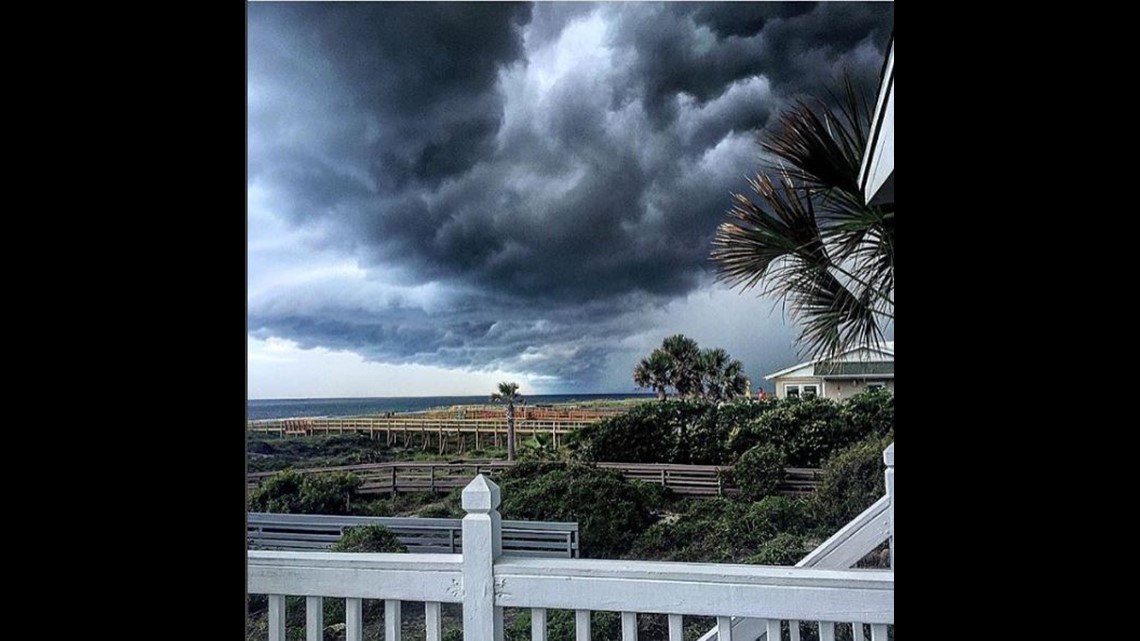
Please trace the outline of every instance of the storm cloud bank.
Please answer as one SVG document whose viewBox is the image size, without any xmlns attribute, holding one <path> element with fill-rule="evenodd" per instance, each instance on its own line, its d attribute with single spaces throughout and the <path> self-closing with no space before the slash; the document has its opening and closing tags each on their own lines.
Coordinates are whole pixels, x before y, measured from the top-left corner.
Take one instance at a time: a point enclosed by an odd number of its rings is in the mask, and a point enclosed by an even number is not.
<svg viewBox="0 0 1140 641">
<path fill-rule="evenodd" d="M 761 158 L 755 136 L 792 96 L 819 92 L 847 68 L 873 95 L 894 16 L 891 3 L 550 3 L 522 4 L 478 3 L 250 3 L 248 13 L 250 252 L 249 321 L 251 336 L 288 338 L 303 346 L 351 350 L 373 361 L 521 372 L 562 390 L 592 389 L 608 367 L 631 368 L 628 339 L 646 330 L 647 314 L 710 284 L 709 242 L 735 191 L 744 191 Z M 306 260 L 317 255 L 340 266 L 322 270 Z"/>
</svg>

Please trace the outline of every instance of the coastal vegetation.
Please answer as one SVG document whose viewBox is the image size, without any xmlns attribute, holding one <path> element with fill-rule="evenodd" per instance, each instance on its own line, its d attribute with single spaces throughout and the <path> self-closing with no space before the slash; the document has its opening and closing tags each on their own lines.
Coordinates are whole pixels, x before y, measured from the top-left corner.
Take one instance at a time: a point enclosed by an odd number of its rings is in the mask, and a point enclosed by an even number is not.
<svg viewBox="0 0 1140 641">
<path fill-rule="evenodd" d="M 665 339 L 660 347 L 638 363 L 633 372 L 633 380 L 638 387 L 655 391 L 659 400 L 664 401 L 670 388 L 678 396 L 685 398 L 697 398 L 718 402 L 726 401 L 750 393 L 750 383 L 743 373 L 743 364 L 738 360 L 732 359 L 724 349 L 719 348 L 701 349 L 696 341 L 681 334 L 676 334 Z"/>
<path fill-rule="evenodd" d="M 595 558 L 792 565 L 884 493 L 882 451 L 893 439 L 893 394 L 875 389 L 839 403 L 818 397 L 720 403 L 700 398 L 673 398 L 634 405 L 629 411 L 572 432 L 559 448 L 537 436 L 520 443 L 518 463 L 494 476 L 502 491 L 501 513 L 505 519 L 571 521 L 579 523 L 581 556 Z M 249 492 L 250 511 L 462 518 L 461 488 L 447 494 L 401 493 L 394 496 L 360 495 L 359 479 L 350 474 L 303 475 L 285 468 Z M 251 450 L 260 451 L 263 465 L 287 464 L 302 468 L 315 461 L 322 465 L 356 456 L 372 461 L 442 458 L 363 437 L 343 436 L 250 440 Z M 733 465 L 733 481 L 742 491 L 736 496 L 681 498 L 662 486 L 632 480 L 593 464 L 608 461 Z M 347 531 L 335 549 L 349 551 L 396 551 L 401 546 L 386 528 L 354 528 Z M 785 465 L 821 466 L 818 489 L 808 497 L 792 498 L 775 493 Z M 570 641 L 574 638 L 574 617 L 571 611 L 548 611 L 548 639 Z M 506 641 L 526 641 L 530 634 L 530 611 L 509 609 L 506 614 Z M 331 598 L 325 604 L 326 641 L 343 639 L 344 604 Z M 617 613 L 593 612 L 594 639 L 620 639 L 620 618 Z M 668 639 L 666 618 L 655 614 L 638 617 L 639 638 L 649 641 Z M 250 597 L 247 639 L 265 638 L 265 597 Z M 382 638 L 383 606 L 366 600 L 367 640 Z M 443 612 L 444 639 L 461 640 L 461 611 L 448 605 Z M 422 635 L 423 615 L 416 603 L 404 603 L 404 634 Z M 693 616 L 685 620 L 685 640 L 692 641 L 715 621 Z M 303 601 L 289 601 L 290 628 L 303 633 Z M 871 553 L 862 565 L 881 566 L 884 557 Z M 505 457 L 505 451 L 479 453 Z"/>
</svg>

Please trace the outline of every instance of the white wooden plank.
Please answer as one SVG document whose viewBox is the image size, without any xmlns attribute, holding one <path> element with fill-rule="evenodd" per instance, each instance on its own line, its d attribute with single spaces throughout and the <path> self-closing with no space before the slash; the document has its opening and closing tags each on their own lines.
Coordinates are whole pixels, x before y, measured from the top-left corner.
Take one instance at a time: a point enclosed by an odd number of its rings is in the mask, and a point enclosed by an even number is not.
<svg viewBox="0 0 1140 641">
<path fill-rule="evenodd" d="M 872 641 L 888 641 L 888 626 L 884 624 L 871 624 L 871 635 Z"/>
<path fill-rule="evenodd" d="M 865 641 L 864 626 L 862 622 L 852 623 L 852 631 L 853 641 Z"/>
<path fill-rule="evenodd" d="M 642 579 L 648 577 L 665 582 L 682 581 L 700 583 L 726 582 L 736 584 L 837 588 L 853 588 L 890 589 L 893 585 L 893 573 L 886 570 L 865 570 L 802 568 L 737 564 L 707 563 L 692 563 L 599 559 L 529 558 L 503 557 L 496 565 L 496 578 L 501 574 L 523 576 L 554 576 L 563 580 L 580 578 Z M 418 555 L 429 558 L 448 555 Z M 619 608 L 619 612 L 632 608 Z M 640 612 L 650 611 L 636 608 Z"/>
<path fill-rule="evenodd" d="M 323 641 L 323 598 L 319 596 L 306 596 L 306 641 Z"/>
<path fill-rule="evenodd" d="M 717 616 L 717 637 L 718 641 L 732 641 L 733 636 L 732 631 L 732 618 L 729 616 Z"/>
<path fill-rule="evenodd" d="M 385 601 L 385 613 L 384 617 L 385 623 L 385 641 L 400 641 L 402 632 L 401 601 L 389 599 Z"/>
<path fill-rule="evenodd" d="M 835 626 L 834 622 L 821 621 L 819 624 L 819 641 L 835 641 Z"/>
<path fill-rule="evenodd" d="M 426 641 L 441 641 L 442 635 L 441 608 L 441 603 L 437 602 L 425 602 L 425 611 Z"/>
<path fill-rule="evenodd" d="M 285 622 L 286 609 L 285 596 L 278 594 L 270 594 L 268 597 L 268 615 L 269 641 L 285 641 L 286 637 Z"/>
<path fill-rule="evenodd" d="M 576 632 L 576 641 L 590 641 L 591 633 L 591 614 L 589 610 L 575 610 Z"/>
<path fill-rule="evenodd" d="M 637 641 L 638 636 L 637 627 L 637 612 L 623 612 L 621 613 L 622 635 L 622 641 Z"/>
<path fill-rule="evenodd" d="M 719 570 L 717 575 L 704 574 L 704 564 L 666 564 L 628 561 L 606 561 L 614 567 L 600 569 L 595 575 L 584 560 L 546 559 L 539 560 L 505 557 L 496 567 L 495 578 L 507 587 L 495 602 L 510 607 L 656 612 L 667 614 L 692 614 L 768 619 L 848 620 L 856 619 L 877 623 L 894 623 L 893 572 L 881 570 L 844 571 L 706 564 Z M 570 563 L 558 574 L 542 564 Z M 540 560 L 540 565 L 523 565 Z"/>
<path fill-rule="evenodd" d="M 789 627 L 790 637 L 791 641 L 801 641 L 800 620 L 789 620 Z"/>
<path fill-rule="evenodd" d="M 683 616 L 679 614 L 670 614 L 668 617 L 669 641 L 683 641 Z"/>
<path fill-rule="evenodd" d="M 387 599 L 457 603 L 462 601 L 462 595 L 454 586 L 462 584 L 462 556 L 446 554 L 394 554 L 262 551 L 248 551 L 247 556 L 248 591 L 252 593 L 303 596 L 318 594 L 327 597 Z"/>
<path fill-rule="evenodd" d="M 547 637 L 547 610 L 540 608 L 535 608 L 531 610 L 531 627 L 532 641 L 546 641 Z"/>
<path fill-rule="evenodd" d="M 362 599 L 358 598 L 346 598 L 346 641 L 363 641 L 362 618 Z"/>
<path fill-rule="evenodd" d="M 781 622 L 777 619 L 768 619 L 766 625 L 766 641 L 782 641 L 781 630 Z"/>
</svg>

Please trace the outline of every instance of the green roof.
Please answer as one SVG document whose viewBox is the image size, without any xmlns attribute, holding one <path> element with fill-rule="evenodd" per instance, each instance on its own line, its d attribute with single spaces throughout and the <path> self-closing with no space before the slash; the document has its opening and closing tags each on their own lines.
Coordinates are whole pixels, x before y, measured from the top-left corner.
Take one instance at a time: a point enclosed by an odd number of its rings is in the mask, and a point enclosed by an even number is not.
<svg viewBox="0 0 1140 641">
<path fill-rule="evenodd" d="M 817 363 L 814 368 L 814 375 L 819 376 L 860 376 L 894 374 L 894 361 L 875 361 L 865 362 L 847 362 Z"/>
</svg>

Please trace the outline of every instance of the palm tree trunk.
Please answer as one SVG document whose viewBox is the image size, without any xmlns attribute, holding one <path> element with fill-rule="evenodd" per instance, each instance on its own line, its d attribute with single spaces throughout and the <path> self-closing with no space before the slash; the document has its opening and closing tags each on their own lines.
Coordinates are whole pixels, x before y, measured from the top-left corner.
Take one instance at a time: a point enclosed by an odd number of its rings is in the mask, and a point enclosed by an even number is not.
<svg viewBox="0 0 1140 641">
<path fill-rule="evenodd" d="M 516 451 L 515 441 L 514 408 L 513 402 L 508 402 L 506 410 L 506 414 L 508 430 L 507 440 L 508 444 L 508 461 L 512 463 L 515 459 Z"/>
<path fill-rule="evenodd" d="M 657 389 L 657 396 L 659 401 L 666 401 L 666 391 L 662 386 Z"/>
</svg>

